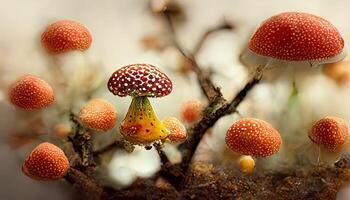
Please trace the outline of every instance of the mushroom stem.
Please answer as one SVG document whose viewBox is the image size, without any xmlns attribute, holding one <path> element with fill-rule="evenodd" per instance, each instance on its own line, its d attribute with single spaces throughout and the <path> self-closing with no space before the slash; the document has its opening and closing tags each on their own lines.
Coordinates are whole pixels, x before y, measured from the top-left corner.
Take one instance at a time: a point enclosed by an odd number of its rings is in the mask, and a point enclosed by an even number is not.
<svg viewBox="0 0 350 200">
<path fill-rule="evenodd" d="M 158 118 L 150 102 L 147 97 L 143 96 L 138 96 L 133 98 L 126 116 L 121 125 L 120 130 L 121 134 L 129 141 L 135 144 L 142 144 L 147 145 L 156 141 L 162 141 L 168 136 L 169 132 L 166 128 L 161 122 Z"/>
</svg>

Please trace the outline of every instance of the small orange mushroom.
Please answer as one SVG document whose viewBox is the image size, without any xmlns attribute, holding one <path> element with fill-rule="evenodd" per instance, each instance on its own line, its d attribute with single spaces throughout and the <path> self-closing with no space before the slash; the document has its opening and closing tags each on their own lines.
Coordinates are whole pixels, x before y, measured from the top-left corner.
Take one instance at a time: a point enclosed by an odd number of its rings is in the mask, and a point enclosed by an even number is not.
<svg viewBox="0 0 350 200">
<path fill-rule="evenodd" d="M 323 67 L 323 73 L 328 77 L 333 80 L 339 85 L 343 85 L 349 82 L 350 78 L 350 63 L 349 56 L 347 56 L 344 60 L 334 63 L 325 64 Z"/>
<path fill-rule="evenodd" d="M 22 170 L 24 174 L 33 179 L 47 181 L 52 180 L 56 180 L 64 177 L 69 168 L 69 162 L 63 151 L 59 147 L 47 142 L 45 142 L 38 145 L 30 154 L 26 159 L 22 166 Z"/>
<path fill-rule="evenodd" d="M 227 132 L 225 140 L 228 148 L 235 152 L 245 155 L 249 155 L 255 157 L 263 157 L 270 156 L 276 153 L 279 149 L 282 143 L 281 137 L 278 131 L 272 127 L 269 123 L 258 119 L 249 118 L 245 118 L 233 123 Z"/>
<path fill-rule="evenodd" d="M 61 20 L 49 25 L 41 35 L 41 39 L 42 45 L 49 53 L 54 54 L 64 53 L 65 52 L 75 50 L 84 51 L 89 48 L 92 42 L 92 37 L 89 31 L 83 24 L 70 20 Z"/>
<path fill-rule="evenodd" d="M 239 165 L 241 172 L 245 173 L 249 173 L 249 174 L 254 172 L 255 165 L 255 161 L 254 160 L 251 156 L 246 156 L 244 155 L 240 157 L 238 162 L 239 164 Z"/>
<path fill-rule="evenodd" d="M 12 104 L 20 108 L 25 109 L 41 109 L 46 107 L 54 101 L 54 95 L 53 90 L 49 84 L 40 78 L 33 75 L 25 75 L 20 77 L 17 81 L 10 86 L 9 93 L 9 98 Z"/>
<path fill-rule="evenodd" d="M 96 130 L 105 131 L 112 129 L 115 125 L 117 116 L 117 112 L 112 104 L 102 99 L 93 99 L 87 103 L 81 108 L 80 112 L 79 117 L 82 123 L 88 127 L 88 128 Z"/>
<path fill-rule="evenodd" d="M 187 136 L 187 132 L 185 127 L 177 118 L 173 117 L 166 117 L 162 122 L 164 125 L 169 131 L 170 132 L 167 138 L 170 142 L 176 143 L 180 143 L 186 140 Z"/>
<path fill-rule="evenodd" d="M 203 105 L 202 102 L 196 99 L 192 100 L 190 100 L 183 103 L 181 109 L 181 118 L 185 121 L 191 123 L 196 121 L 201 118 L 203 109 Z"/>
<path fill-rule="evenodd" d="M 342 118 L 330 116 L 327 116 L 317 121 L 316 121 L 309 132 L 309 138 L 315 143 L 324 147 L 329 151 L 332 152 L 336 151 L 342 147 L 344 143 L 345 144 L 348 137 L 349 132 L 348 127 L 346 123 Z"/>
</svg>

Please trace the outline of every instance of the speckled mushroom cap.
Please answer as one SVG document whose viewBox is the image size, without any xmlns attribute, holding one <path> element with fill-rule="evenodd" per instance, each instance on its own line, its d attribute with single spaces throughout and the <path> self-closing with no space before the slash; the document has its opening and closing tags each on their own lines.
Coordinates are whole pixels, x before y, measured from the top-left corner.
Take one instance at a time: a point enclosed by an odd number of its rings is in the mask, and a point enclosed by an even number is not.
<svg viewBox="0 0 350 200">
<path fill-rule="evenodd" d="M 328 116 L 327 116 L 317 121 L 316 121 L 309 132 L 309 138 L 314 142 L 319 145 L 321 145 L 330 151 L 335 151 L 341 147 L 345 142 L 348 137 L 349 132 L 348 127 L 344 119 L 338 117 Z"/>
<path fill-rule="evenodd" d="M 59 147 L 47 142 L 45 142 L 38 145 L 30 154 L 23 163 L 22 167 L 22 171 L 28 176 L 34 179 L 39 180 L 55 180 L 63 178 L 69 168 L 69 162 L 63 151 Z"/>
<path fill-rule="evenodd" d="M 279 149 L 282 143 L 281 137 L 278 131 L 272 127 L 269 123 L 258 119 L 246 118 L 247 119 L 242 119 L 233 123 L 227 132 L 225 140 L 228 148 L 235 152 L 245 155 L 249 155 L 255 157 L 263 157 L 270 156 L 276 153 Z"/>
<path fill-rule="evenodd" d="M 42 46 L 50 53 L 54 54 L 63 53 L 68 51 L 75 50 L 83 51 L 89 48 L 92 42 L 92 37 L 88 29 L 81 23 L 70 20 L 61 20 L 49 25 L 42 34 L 41 37 Z"/>
<path fill-rule="evenodd" d="M 110 103 L 102 99 L 93 99 L 86 103 L 81 109 L 79 114 L 79 118 L 83 124 L 87 126 L 89 128 L 96 130 L 106 131 L 113 128 L 115 126 L 117 115 L 116 111 L 113 105 Z"/>
<path fill-rule="evenodd" d="M 298 12 L 286 12 L 271 17 L 264 21 L 252 36 L 249 42 L 248 47 L 250 51 L 257 55 L 284 61 L 310 61 L 324 63 L 334 62 L 343 59 L 346 54 L 344 51 L 344 42 L 342 37 L 336 28 L 328 21 L 320 17 L 311 14 Z"/>
<path fill-rule="evenodd" d="M 187 137 L 187 131 L 185 127 L 177 118 L 173 117 L 168 117 L 164 119 L 163 119 L 162 123 L 163 123 L 165 127 L 169 130 L 170 134 L 167 137 L 167 139 L 171 142 L 175 143 L 179 143 L 185 141 Z"/>
<path fill-rule="evenodd" d="M 133 96 L 160 97 L 166 96 L 171 93 L 172 89 L 172 83 L 170 79 L 162 72 L 156 67 L 152 65 L 148 64 L 133 64 L 121 68 L 115 71 L 110 78 L 108 82 L 108 87 L 109 91 L 116 95 L 123 97 L 128 95 Z"/>
<path fill-rule="evenodd" d="M 10 86 L 9 91 L 9 98 L 12 104 L 20 108 L 25 109 L 41 109 L 46 107 L 54 101 L 54 95 L 53 90 L 49 84 L 43 80 L 36 76 L 27 74 L 21 77 L 14 83 Z"/>
</svg>

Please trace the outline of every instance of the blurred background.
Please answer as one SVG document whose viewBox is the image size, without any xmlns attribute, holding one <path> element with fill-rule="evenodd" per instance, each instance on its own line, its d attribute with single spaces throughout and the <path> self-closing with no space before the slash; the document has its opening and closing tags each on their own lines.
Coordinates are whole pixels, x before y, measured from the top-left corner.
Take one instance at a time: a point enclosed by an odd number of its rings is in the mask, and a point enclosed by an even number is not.
<svg viewBox="0 0 350 200">
<path fill-rule="evenodd" d="M 97 97 L 106 99 L 115 105 L 119 113 L 118 120 L 122 120 L 130 102 L 129 98 L 116 97 L 109 93 L 105 86 L 110 74 L 120 67 L 134 63 L 151 63 L 165 70 L 175 84 L 173 94 L 161 99 L 153 99 L 152 102 L 160 118 L 171 116 L 179 117 L 179 109 L 182 102 L 195 98 L 205 100 L 202 96 L 194 75 L 180 73 L 181 55 L 172 47 L 167 44 L 167 33 L 162 20 L 151 12 L 150 5 L 155 6 L 163 1 L 137 0 L 77 0 L 73 1 L 67 0 L 54 1 L 50 0 L 22 1 L 18 0 L 0 0 L 0 75 L 0 195 L 3 200 L 51 198 L 50 199 L 67 199 L 75 197 L 71 185 L 60 181 L 47 183 L 33 181 L 21 173 L 21 165 L 25 157 L 38 142 L 30 137 L 32 133 L 42 140 L 56 138 L 52 131 L 58 123 L 68 124 L 67 116 L 61 113 L 62 108 L 72 108 L 76 113 L 89 98 Z M 196 57 L 201 66 L 212 70 L 214 82 L 221 87 L 225 97 L 230 98 L 242 87 L 249 75 L 248 70 L 239 61 L 239 55 L 256 27 L 266 18 L 284 11 L 302 11 L 322 16 L 334 24 L 342 34 L 348 46 L 350 35 L 349 11 L 350 1 L 342 0 L 290 0 L 286 1 L 270 0 L 261 1 L 255 0 L 178 0 L 186 17 L 177 23 L 176 31 L 182 46 L 188 50 L 192 50 L 199 39 L 207 30 L 220 24 L 225 20 L 234 27 L 234 31 L 223 31 L 210 36 Z M 350 85 L 345 81 L 340 84 L 330 77 L 325 75 L 320 68 L 293 72 L 296 78 L 292 79 L 287 75 L 276 76 L 257 86 L 249 97 L 239 108 L 241 116 L 258 117 L 269 121 L 289 138 L 288 133 L 299 133 L 301 137 L 291 139 L 298 143 L 306 138 L 306 130 L 315 119 L 328 114 L 341 116 L 350 121 Z M 85 24 L 91 31 L 93 38 L 92 46 L 87 52 L 64 55 L 54 60 L 46 55 L 40 45 L 40 35 L 47 25 L 61 19 L 72 19 Z M 21 75 L 26 73 L 35 74 L 48 81 L 59 92 L 57 105 L 42 112 L 23 112 L 10 105 L 7 99 L 7 87 Z M 103 176 L 108 176 L 108 182 L 116 186 L 127 186 L 138 176 L 147 177 L 156 172 L 160 163 L 156 152 L 137 148 L 131 155 L 119 150 L 111 156 L 105 166 Z M 212 130 L 213 134 L 204 140 L 197 159 L 210 160 L 211 153 L 224 151 L 223 138 L 229 126 L 239 115 L 223 117 Z M 95 136 L 97 146 L 119 137 L 117 128 L 108 133 Z M 179 156 L 174 147 L 168 145 L 166 149 L 176 162 Z M 293 83 L 298 89 L 298 101 L 291 100 L 291 94 L 294 88 Z M 54 73 L 57 67 L 62 67 L 62 73 Z"/>
</svg>

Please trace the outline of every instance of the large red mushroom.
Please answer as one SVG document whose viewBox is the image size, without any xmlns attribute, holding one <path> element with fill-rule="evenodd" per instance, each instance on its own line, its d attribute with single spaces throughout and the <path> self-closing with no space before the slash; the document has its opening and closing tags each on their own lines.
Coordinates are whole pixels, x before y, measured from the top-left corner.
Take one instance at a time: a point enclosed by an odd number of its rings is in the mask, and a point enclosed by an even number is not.
<svg viewBox="0 0 350 200">
<path fill-rule="evenodd" d="M 107 85 L 110 92 L 121 97 L 128 96 L 132 96 L 132 101 L 126 116 L 121 125 L 120 132 L 127 140 L 135 144 L 140 144 L 147 145 L 156 141 L 163 141 L 169 133 L 167 129 L 158 118 L 151 104 L 148 99 L 148 97 L 162 97 L 171 93 L 172 89 L 172 82 L 168 77 L 155 66 L 148 64 L 133 64 L 120 68 L 113 73 L 110 78 Z"/>
<path fill-rule="evenodd" d="M 249 41 L 247 53 L 242 56 L 245 62 L 263 66 L 288 65 L 317 65 L 327 63 L 332 63 L 341 60 L 345 57 L 346 53 L 344 50 L 344 41 L 338 30 L 328 21 L 320 17 L 311 14 L 299 12 L 285 12 L 271 17 L 264 21 L 255 32 Z"/>
</svg>

